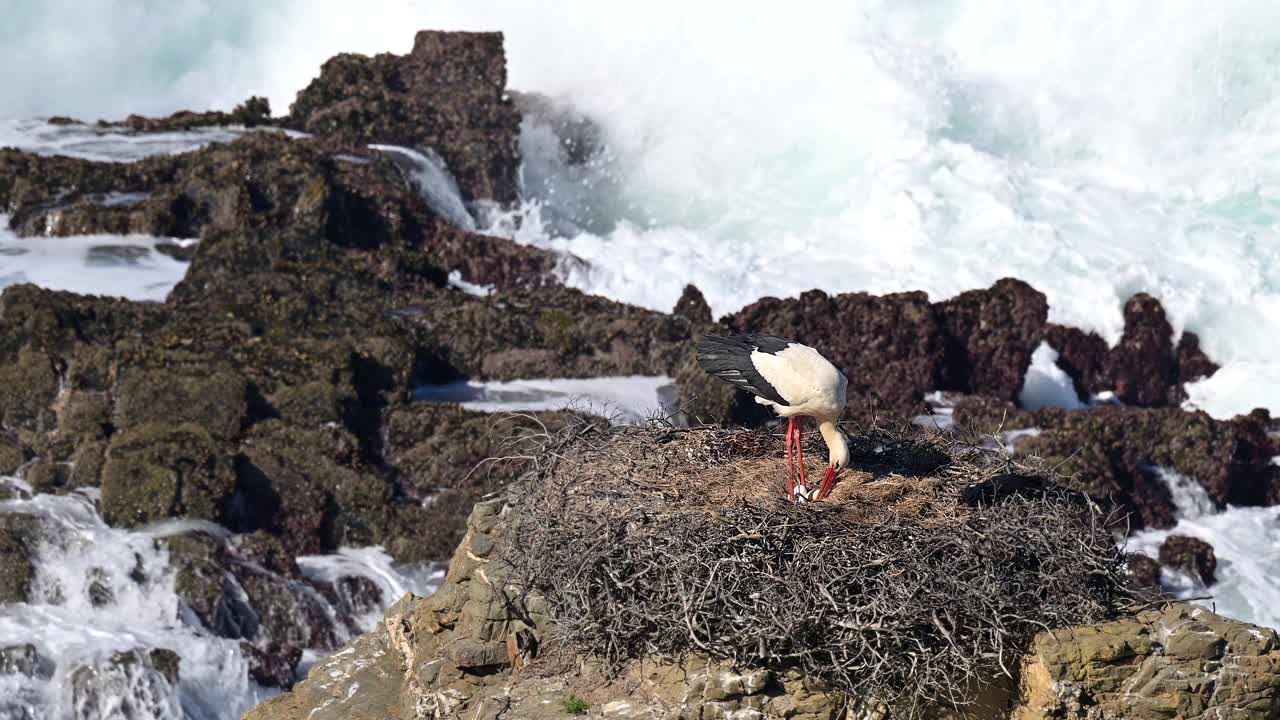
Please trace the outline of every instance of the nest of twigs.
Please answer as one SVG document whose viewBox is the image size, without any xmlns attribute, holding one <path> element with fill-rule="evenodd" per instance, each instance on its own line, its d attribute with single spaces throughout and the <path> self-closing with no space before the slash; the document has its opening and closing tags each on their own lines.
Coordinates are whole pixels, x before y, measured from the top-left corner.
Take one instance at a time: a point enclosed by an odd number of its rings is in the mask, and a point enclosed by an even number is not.
<svg viewBox="0 0 1280 720">
<path fill-rule="evenodd" d="M 799 506 L 785 500 L 786 467 L 781 435 L 760 431 L 650 427 L 590 431 L 550 449 L 519 485 L 505 552 L 517 582 L 544 596 L 573 651 L 598 657 L 619 671 L 636 658 L 680 659 L 692 653 L 746 666 L 796 672 L 827 682 L 854 702 L 883 701 L 900 717 L 916 717 L 930 707 L 968 705 L 986 685 L 1017 673 L 1018 661 L 1038 631 L 1111 618 L 1125 601 L 1123 559 L 1098 508 L 1069 491 L 1057 489 L 969 505 L 961 492 L 1001 473 L 1033 471 L 994 449 L 908 427 L 850 432 L 854 458 L 828 500 Z M 827 454 L 817 437 L 810 437 L 805 450 L 811 484 L 821 480 Z"/>
</svg>

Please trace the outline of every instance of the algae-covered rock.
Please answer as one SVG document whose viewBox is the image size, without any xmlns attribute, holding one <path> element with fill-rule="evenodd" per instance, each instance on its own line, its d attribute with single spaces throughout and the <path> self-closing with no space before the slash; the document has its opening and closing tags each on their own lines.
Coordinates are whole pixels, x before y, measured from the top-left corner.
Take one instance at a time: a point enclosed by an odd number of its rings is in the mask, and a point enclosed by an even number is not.
<svg viewBox="0 0 1280 720">
<path fill-rule="evenodd" d="M 22 348 L 13 360 L 6 359 L 0 366 L 0 427 L 13 431 L 32 433 L 48 432 L 56 426 L 56 415 L 51 407 L 59 392 L 58 375 L 52 358 L 46 353 L 33 349 Z"/>
<path fill-rule="evenodd" d="M 151 423 L 161 423 L 170 425 L 189 424 L 197 425 L 214 438 L 225 440 L 238 436 L 247 409 L 246 396 L 247 385 L 243 377 L 233 371 L 216 367 L 206 375 L 189 375 L 171 370 L 132 370 L 125 372 L 116 389 L 116 410 L 115 425 L 123 431 Z"/>
<path fill-rule="evenodd" d="M 301 91 L 292 105 L 288 123 L 297 129 L 326 137 L 342 145 L 362 147 L 372 142 L 425 149 L 430 147 L 443 156 L 466 200 L 490 199 L 506 205 L 518 199 L 518 138 L 520 115 L 505 93 L 506 69 L 502 33 L 419 32 L 409 55 L 382 54 L 372 57 L 350 54 L 337 55 L 322 66 L 320 75 Z"/>
<path fill-rule="evenodd" d="M 27 458 L 20 444 L 15 437 L 0 431 L 0 475 L 13 475 L 25 462 Z"/>
<path fill-rule="evenodd" d="M 235 487 L 235 475 L 226 450 L 201 426 L 191 424 L 173 425 L 153 423 L 125 431 L 114 437 L 107 451 L 102 473 L 102 511 L 105 520 L 112 525 L 134 526 L 169 517 L 186 517 L 216 521 L 223 518 L 225 505 Z"/>
<path fill-rule="evenodd" d="M 28 514 L 9 512 L 0 512 L 0 603 L 12 603 L 23 602 L 27 600 L 35 573 L 33 556 L 38 538 L 39 522 L 37 518 Z"/>
<path fill-rule="evenodd" d="M 1269 462 L 1275 453 L 1274 442 L 1267 436 L 1265 418 L 1245 415 L 1228 421 L 1217 420 L 1204 413 L 1172 408 L 1137 408 L 1106 406 L 1079 412 L 1050 408 L 1031 413 L 981 400 L 963 402 L 956 407 L 953 417 L 958 426 L 981 433 L 1036 429 L 1016 444 L 1018 454 L 1036 455 L 1058 465 L 1096 500 L 1128 511 L 1116 520 L 1135 529 L 1143 527 L 1172 527 L 1174 520 L 1173 498 L 1159 468 L 1175 471 L 1200 483 L 1218 505 L 1260 505 L 1269 503 L 1280 476 L 1280 469 Z"/>
</svg>

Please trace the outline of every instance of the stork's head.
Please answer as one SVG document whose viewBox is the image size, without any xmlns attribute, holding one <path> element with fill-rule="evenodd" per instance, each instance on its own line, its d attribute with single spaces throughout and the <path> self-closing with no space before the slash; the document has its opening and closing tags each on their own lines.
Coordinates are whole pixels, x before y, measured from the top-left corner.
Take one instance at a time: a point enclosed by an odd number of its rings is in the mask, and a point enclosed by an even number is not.
<svg viewBox="0 0 1280 720">
<path fill-rule="evenodd" d="M 829 466 L 835 471 L 839 471 L 848 465 L 850 453 L 847 439 L 833 421 L 824 421 L 819 423 L 819 429 L 829 449 Z"/>
</svg>

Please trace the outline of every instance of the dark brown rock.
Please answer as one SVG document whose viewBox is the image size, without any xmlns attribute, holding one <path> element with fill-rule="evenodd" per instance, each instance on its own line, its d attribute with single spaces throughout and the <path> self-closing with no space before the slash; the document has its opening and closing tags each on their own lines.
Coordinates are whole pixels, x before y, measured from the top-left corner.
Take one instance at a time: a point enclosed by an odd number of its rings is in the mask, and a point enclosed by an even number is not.
<svg viewBox="0 0 1280 720">
<path fill-rule="evenodd" d="M 529 448 L 535 446 L 543 429 L 555 435 L 575 423 L 600 425 L 602 421 L 566 412 L 543 412 L 532 414 L 542 426 L 529 420 L 468 411 L 452 404 L 419 403 L 392 411 L 387 420 L 388 458 L 397 467 L 399 484 L 408 501 L 398 516 L 398 526 L 433 528 L 430 536 L 408 532 L 389 549 L 395 557 L 404 561 L 445 560 L 462 538 L 469 507 L 482 497 L 506 486 L 528 467 Z"/>
<path fill-rule="evenodd" d="M 32 559 L 38 537 L 39 521 L 33 516 L 21 513 L 5 512 L 0 514 L 0 603 L 10 603 L 25 602 L 28 597 L 35 571 Z"/>
<path fill-rule="evenodd" d="M 554 284 L 555 254 L 498 238 L 462 231 L 436 216 L 411 181 L 392 160 L 374 152 L 364 164 L 338 162 L 319 140 L 290 138 L 275 132 L 256 132 L 235 141 L 176 156 L 159 156 L 132 163 L 100 163 L 71 158 L 38 156 L 13 150 L 0 150 L 0 176 L 19 178 L 11 184 L 0 183 L 0 206 L 12 214 L 10 225 L 20 235 L 64 235 L 94 233 L 136 233 L 203 240 L 194 252 L 205 260 L 193 268 L 195 284 L 219 280 L 215 272 L 259 272 L 275 263 L 347 255 L 345 262 L 362 259 L 369 272 L 415 272 L 424 284 L 443 286 L 448 270 L 458 270 L 467 281 L 500 288 Z M 369 258 L 369 251 L 389 245 L 399 248 L 405 255 L 399 263 L 386 264 L 390 258 Z M 141 198 L 129 205 L 107 205 L 105 198 L 125 191 Z M 231 244 L 217 252 L 211 249 L 222 242 Z M 273 233 L 271 241 L 262 240 L 260 233 Z M 317 237 L 326 237 L 332 244 L 314 242 Z"/>
<path fill-rule="evenodd" d="M 1109 348 L 1105 340 L 1096 334 L 1075 328 L 1050 323 L 1046 325 L 1045 339 L 1059 354 L 1057 365 L 1070 377 L 1081 402 L 1088 402 L 1095 393 L 1111 389 L 1111 384 L 1106 375 L 1106 364 Z"/>
<path fill-rule="evenodd" d="M 1178 380 L 1179 384 L 1191 382 L 1210 377 L 1219 370 L 1220 366 L 1212 361 L 1201 349 L 1198 335 L 1189 331 L 1184 331 L 1178 343 L 1176 351 L 1178 367 Z"/>
<path fill-rule="evenodd" d="M 231 112 L 213 111 L 202 112 L 180 111 L 169 116 L 161 118 L 151 118 L 138 115 L 131 115 L 124 120 L 115 122 L 99 121 L 96 125 L 103 128 L 125 128 L 139 132 L 162 132 L 183 131 L 212 126 L 241 126 L 249 128 L 271 125 L 272 121 L 270 105 L 266 98 L 253 96 L 235 107 Z M 54 121 L 59 118 L 50 118 L 50 124 L 61 124 Z M 77 121 L 71 120 L 62 124 L 78 124 Z"/>
<path fill-rule="evenodd" d="M 240 642 L 240 648 L 249 665 L 249 676 L 256 682 L 266 687 L 287 690 L 293 686 L 296 678 L 296 670 L 302 656 L 302 648 L 276 643 L 269 644 L 264 648 L 260 648 L 248 642 Z"/>
<path fill-rule="evenodd" d="M 1133 530 L 1143 527 L 1173 527 L 1175 509 L 1167 486 L 1154 470 L 1156 466 L 1169 468 L 1201 483 L 1216 504 L 1257 505 L 1268 503 L 1278 480 L 1277 467 L 1269 463 L 1274 449 L 1265 432 L 1266 422 L 1257 417 L 1242 416 L 1229 421 L 1216 420 L 1202 412 L 1190 412 L 1175 408 L 1148 409 L 1108 406 L 1080 412 L 1049 408 L 1032 413 L 979 401 L 962 402 L 953 416 L 958 426 L 981 433 L 1039 428 L 1039 434 L 1022 438 L 1017 446 L 1018 453 L 1036 454 L 1069 475 L 1096 500 L 1123 510 L 1116 522 Z"/>
<path fill-rule="evenodd" d="M 1160 563 L 1148 555 L 1141 553 L 1135 553 L 1129 556 L 1129 573 L 1130 587 L 1142 596 L 1153 597 L 1163 596 L 1160 577 L 1161 571 Z"/>
<path fill-rule="evenodd" d="M 461 376 L 500 380 L 534 377 L 591 377 L 617 375 L 672 373 L 692 352 L 692 327 L 687 319 L 651 311 L 565 288 L 547 288 L 539 290 L 518 290 L 484 298 L 439 294 L 405 308 L 408 322 L 424 334 L 424 340 L 441 349 L 434 362 Z"/>
<path fill-rule="evenodd" d="M 1170 535 L 1159 547 L 1159 561 L 1163 566 L 1183 572 L 1206 586 L 1212 586 L 1216 581 L 1216 556 L 1212 545 L 1198 538 L 1182 535 Z"/>
<path fill-rule="evenodd" d="M 518 134 L 520 114 L 505 95 L 506 69 L 502 33 L 420 32 L 409 55 L 382 54 L 372 57 L 350 54 L 337 55 L 322 66 L 320 75 L 298 94 L 287 121 L 292 127 L 324 137 L 339 145 L 362 147 L 372 142 L 423 149 L 431 148 L 443 156 L 467 201 L 489 199 L 505 205 L 516 201 L 518 193 Z"/>
<path fill-rule="evenodd" d="M 1120 342 L 1109 352 L 1105 372 L 1112 382 L 1117 398 L 1127 404 L 1141 406 L 1167 406 L 1178 383 L 1177 359 L 1174 354 L 1172 329 L 1158 300 L 1143 292 L 1131 297 L 1124 307 L 1125 330 Z"/>
<path fill-rule="evenodd" d="M 989 289 L 968 291 L 934 306 L 946 336 L 946 359 L 938 389 L 983 395 L 1005 400 L 1016 400 L 1024 382 L 1031 356 L 1043 337 L 1049 306 L 1044 295 L 1021 280 L 1006 278 L 998 281 Z"/>
<path fill-rule="evenodd" d="M 695 286 L 690 284 L 685 287 L 673 310 L 673 314 L 685 317 L 693 324 L 709 324 L 713 322 L 711 310 L 700 290 Z"/>
</svg>

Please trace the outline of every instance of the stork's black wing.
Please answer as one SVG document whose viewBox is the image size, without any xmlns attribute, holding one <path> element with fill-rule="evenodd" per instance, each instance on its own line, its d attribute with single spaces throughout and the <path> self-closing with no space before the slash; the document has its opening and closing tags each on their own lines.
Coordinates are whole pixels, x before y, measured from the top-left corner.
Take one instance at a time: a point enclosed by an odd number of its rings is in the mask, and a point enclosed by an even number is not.
<svg viewBox="0 0 1280 720">
<path fill-rule="evenodd" d="M 747 335 L 717 336 L 707 335 L 697 347 L 697 359 L 700 366 L 708 373 L 716 376 L 740 388 L 781 406 L 789 406 L 788 402 L 780 395 L 776 388 L 761 375 L 751 359 L 752 351 L 758 351 L 770 354 L 777 354 L 789 346 L 791 341 L 768 335 Z"/>
</svg>

